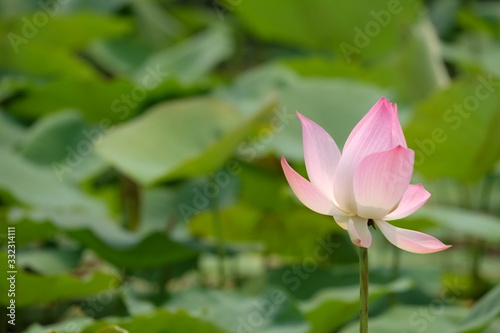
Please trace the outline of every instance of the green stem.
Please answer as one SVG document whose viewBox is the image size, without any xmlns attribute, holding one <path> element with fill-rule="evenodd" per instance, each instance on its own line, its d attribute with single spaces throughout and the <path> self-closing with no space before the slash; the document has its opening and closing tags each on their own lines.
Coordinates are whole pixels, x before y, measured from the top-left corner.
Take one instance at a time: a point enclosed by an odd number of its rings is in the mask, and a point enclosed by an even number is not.
<svg viewBox="0 0 500 333">
<path fill-rule="evenodd" d="M 369 313 L 368 304 L 368 282 L 369 278 L 368 263 L 368 249 L 363 247 L 359 247 L 359 259 L 360 281 L 360 333 L 368 333 L 368 311 Z"/>
</svg>

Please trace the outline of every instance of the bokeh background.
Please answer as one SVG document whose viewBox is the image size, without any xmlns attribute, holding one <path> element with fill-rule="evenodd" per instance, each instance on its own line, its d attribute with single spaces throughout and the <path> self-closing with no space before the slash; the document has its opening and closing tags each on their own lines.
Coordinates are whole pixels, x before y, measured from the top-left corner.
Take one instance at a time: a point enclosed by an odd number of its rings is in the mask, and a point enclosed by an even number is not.
<svg viewBox="0 0 500 333">
<path fill-rule="evenodd" d="M 432 332 L 500 332 L 500 3 L 496 1 L 450 0 L 335 0 L 160 0 L 0 0 L 0 217 L 2 242 L 0 292 L 3 332 L 165 333 L 186 332 L 345 333 L 357 331 L 358 293 L 357 251 L 343 231 L 328 217 L 311 212 L 297 201 L 284 179 L 278 160 L 283 155 L 305 176 L 298 111 L 327 129 L 341 148 L 351 129 L 382 95 L 397 103 L 408 144 L 417 153 L 413 183 L 422 183 L 433 194 L 426 206 L 410 217 L 393 223 L 398 226 L 428 232 L 454 247 L 441 253 L 420 255 L 403 252 L 391 245 L 377 231 L 370 252 L 371 276 L 371 333 Z M 7 323 L 8 288 L 7 242 L 13 238 L 7 227 L 15 227 L 16 255 L 16 326 Z"/>
</svg>

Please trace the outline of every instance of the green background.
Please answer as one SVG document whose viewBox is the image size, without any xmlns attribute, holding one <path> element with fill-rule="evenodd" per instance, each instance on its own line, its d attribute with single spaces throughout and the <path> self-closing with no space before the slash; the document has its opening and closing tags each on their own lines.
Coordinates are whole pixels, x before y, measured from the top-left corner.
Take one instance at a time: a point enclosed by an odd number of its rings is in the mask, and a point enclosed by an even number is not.
<svg viewBox="0 0 500 333">
<path fill-rule="evenodd" d="M 9 283 L 2 272 L 0 291 L 2 332 L 162 333 L 209 332 L 321 333 L 357 331 L 358 293 L 357 252 L 346 234 L 330 217 L 314 214 L 297 201 L 283 176 L 279 161 L 282 155 L 305 176 L 300 123 L 295 114 L 296 109 L 326 129 L 341 148 L 352 128 L 382 95 L 397 103 L 408 145 L 417 153 L 413 183 L 422 183 L 433 195 L 422 209 L 394 225 L 432 234 L 453 248 L 424 256 L 395 249 L 377 230 L 370 251 L 370 332 L 499 333 L 500 329 L 500 3 L 494 1 L 302 0 L 91 0 L 0 0 L 0 234 L 2 247 L 0 270 L 7 273 L 8 225 L 16 228 L 16 326 L 8 325 Z"/>
</svg>

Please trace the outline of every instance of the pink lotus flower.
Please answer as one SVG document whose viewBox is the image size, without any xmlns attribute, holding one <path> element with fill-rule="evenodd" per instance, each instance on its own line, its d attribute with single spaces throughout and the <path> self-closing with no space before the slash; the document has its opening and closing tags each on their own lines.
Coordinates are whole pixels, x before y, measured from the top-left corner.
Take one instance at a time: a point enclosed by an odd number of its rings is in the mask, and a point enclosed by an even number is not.
<svg viewBox="0 0 500 333">
<path fill-rule="evenodd" d="M 432 236 L 423 233 L 396 227 L 386 222 L 403 218 L 415 212 L 427 201 L 431 194 L 420 185 L 409 185 L 413 172 L 414 152 L 408 148 L 399 122 L 396 105 L 392 105 L 386 98 L 381 98 L 356 126 L 350 134 L 341 154 L 335 142 L 322 127 L 298 113 L 303 129 L 303 140 L 305 164 L 310 181 L 306 180 L 291 168 L 283 156 L 281 162 L 286 178 L 297 198 L 310 209 L 321 214 L 333 216 L 338 225 L 348 232 L 353 243 L 358 246 L 368 248 L 373 240 L 368 226 L 375 224 L 392 244 L 406 251 L 417 253 L 431 253 L 450 248 Z"/>
</svg>

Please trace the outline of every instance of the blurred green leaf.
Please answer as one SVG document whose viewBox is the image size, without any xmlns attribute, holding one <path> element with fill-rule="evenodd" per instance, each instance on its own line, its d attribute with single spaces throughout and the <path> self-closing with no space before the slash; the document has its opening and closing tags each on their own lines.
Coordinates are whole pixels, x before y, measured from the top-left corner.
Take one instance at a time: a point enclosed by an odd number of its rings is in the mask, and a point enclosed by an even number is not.
<svg viewBox="0 0 500 333">
<path fill-rule="evenodd" d="M 74 149 L 78 141 L 85 139 L 82 131 L 87 130 L 85 122 L 79 113 L 74 111 L 62 111 L 40 119 L 38 122 L 29 129 L 23 138 L 21 145 L 20 152 L 22 156 L 33 162 L 41 164 L 48 165 L 55 161 L 60 161 L 64 159 L 68 153 L 64 148 L 68 146 Z"/>
<path fill-rule="evenodd" d="M 151 55 L 139 68 L 134 71 L 133 76 L 137 84 L 141 83 L 151 70 L 164 72 L 180 81 L 183 85 L 188 85 L 205 77 L 213 67 L 226 58 L 231 54 L 233 48 L 231 38 L 228 29 L 222 26 L 215 26 L 189 39 Z"/>
<path fill-rule="evenodd" d="M 102 329 L 111 325 L 117 325 L 122 329 L 132 333 L 144 333 L 147 327 L 147 333 L 162 333 L 166 332 L 173 333 L 225 333 L 212 324 L 204 320 L 192 317 L 183 311 L 173 312 L 163 309 L 154 312 L 129 318 L 121 319 L 107 319 L 98 321 L 82 330 L 81 333 L 98 333 Z"/>
<path fill-rule="evenodd" d="M 118 267 L 127 267 L 139 269 L 142 268 L 155 267 L 165 265 L 172 265 L 192 259 L 198 255 L 199 251 L 180 242 L 173 240 L 164 234 L 160 233 L 154 233 L 147 236 L 139 237 L 135 237 L 138 239 L 134 245 L 123 248 L 111 245 L 103 241 L 87 230 L 81 230 L 79 231 L 68 231 L 69 235 L 97 253 L 103 258 Z"/>
<path fill-rule="evenodd" d="M 285 58 L 281 60 L 282 64 L 294 70 L 298 75 L 309 77 L 343 77 L 352 79 L 355 78 L 363 80 L 368 74 L 366 69 L 355 63 L 348 64 L 342 61 L 316 56 L 311 56 L 307 57 L 303 57 Z"/>
<path fill-rule="evenodd" d="M 54 168 L 67 166 L 70 171 L 67 175 L 61 174 L 60 179 L 65 181 L 68 177 L 79 181 L 87 179 L 102 171 L 106 166 L 103 160 L 98 157 L 94 152 L 93 145 L 98 144 L 102 138 L 106 129 L 97 126 L 93 127 L 88 126 L 81 115 L 74 111 L 64 111 L 48 115 L 42 118 L 27 131 L 20 143 L 20 152 L 22 156 L 33 162 Z"/>
<path fill-rule="evenodd" d="M 0 110 L 0 144 L 2 148 L 6 148 L 14 146 L 23 136 L 25 130 L 22 125 L 19 124 L 13 119 L 4 112 Z"/>
<path fill-rule="evenodd" d="M 33 229 L 37 231 L 42 231 L 50 236 L 54 229 L 44 223 L 49 222 L 83 244 L 93 249 L 103 257 L 120 266 L 133 267 L 144 267 L 185 260 L 196 255 L 196 251 L 169 239 L 166 235 L 156 234 L 149 235 L 129 232 L 117 225 L 108 215 L 107 209 L 102 202 L 86 195 L 75 188 L 59 182 L 49 170 L 37 167 L 13 154 L 0 150 L 2 171 L 0 175 L 0 187 L 3 191 L 24 204 L 33 208 L 13 208 L 9 210 L 9 221 L 22 224 L 25 220 L 42 223 L 42 227 Z M 37 237 L 30 232 L 31 236 L 21 236 L 26 238 Z"/>
<path fill-rule="evenodd" d="M 31 270 L 29 271 L 45 275 L 56 275 L 70 272 L 77 267 L 80 257 L 79 251 L 48 249 L 41 249 L 31 250 L 23 250 L 17 253 L 18 254 L 16 259 L 18 266 L 26 270 Z M 16 232 L 18 235 L 20 230 L 16 228 Z"/>
<path fill-rule="evenodd" d="M 370 319 L 370 333 L 418 333 L 427 331 L 432 332 L 452 332 L 458 322 L 464 315 L 464 309 L 458 307 L 448 306 L 440 303 L 440 308 L 436 307 L 431 304 L 427 307 L 415 306 L 397 306 L 392 308 L 386 312 L 374 318 Z M 354 333 L 359 331 L 359 323 L 353 323 L 340 331 L 342 333 Z"/>
<path fill-rule="evenodd" d="M 237 77 L 232 84 L 224 88 L 220 88 L 215 92 L 216 96 L 226 100 L 232 104 L 237 106 L 240 111 L 246 115 L 251 114 L 255 109 L 260 107 L 264 100 L 272 94 L 277 95 L 277 93 L 299 79 L 293 72 L 282 65 L 274 63 L 270 63 L 252 68 L 244 72 Z"/>
<path fill-rule="evenodd" d="M 433 93 L 436 89 L 441 89 L 448 86 L 450 82 L 449 75 L 443 61 L 440 46 L 440 42 L 435 30 L 427 15 L 422 15 L 422 17 L 415 23 L 410 31 L 411 38 L 403 45 L 397 56 L 399 58 L 394 65 L 394 59 L 388 58 L 392 71 L 394 71 L 394 80 L 393 85 L 398 92 L 399 104 L 403 101 L 419 101 Z"/>
<path fill-rule="evenodd" d="M 162 180 L 179 178 L 196 175 L 201 175 L 216 170 L 225 162 L 241 139 L 254 127 L 259 118 L 271 111 L 269 106 L 263 107 L 250 118 L 244 117 L 230 105 L 214 98 L 206 97 L 199 97 L 160 104 L 152 108 L 144 115 L 118 128 L 104 138 L 103 142 L 97 148 L 98 153 L 112 164 L 137 181 L 143 184 L 151 184 Z"/>
<path fill-rule="evenodd" d="M 29 326 L 23 333 L 49 333 L 47 332 L 54 333 L 52 332 L 61 333 L 73 333 L 78 331 L 91 324 L 94 320 L 88 317 L 82 317 L 78 318 L 74 318 L 62 321 L 56 324 L 45 326 L 36 323 Z"/>
<path fill-rule="evenodd" d="M 109 0 L 104 2 L 99 0 L 73 0 L 64 3 L 62 2 L 59 3 L 62 12 L 70 12 L 68 13 L 77 12 L 89 12 L 108 13 L 112 13 L 130 2 L 132 0 Z"/>
<path fill-rule="evenodd" d="M 94 61 L 96 61 L 99 65 L 115 75 L 120 76 L 128 76 L 146 60 L 154 50 L 154 49 L 141 39 L 134 38 L 131 36 L 122 36 L 119 38 L 108 39 L 96 41 L 87 47 L 87 51 Z"/>
<path fill-rule="evenodd" d="M 3 55 L 0 61 L 0 67 L 12 68 L 34 74 L 51 75 L 58 74 L 73 78 L 98 78 L 101 74 L 78 52 L 94 39 L 122 35 L 131 29 L 130 22 L 122 18 L 87 12 L 74 15 L 58 15 L 51 17 L 44 11 L 40 10 L 33 14 L 2 22 L 6 25 L 5 29 L 8 33 L 7 38 L 0 45 L 0 49 Z M 40 26 L 40 19 L 48 22 Z"/>
<path fill-rule="evenodd" d="M 3 48 L 8 48 L 5 52 L 6 54 L 13 53 L 9 56 L 0 60 L 0 68 L 7 68 L 18 73 L 26 73 L 26 75 L 35 76 L 37 85 L 47 81 L 50 78 L 55 79 L 56 77 L 68 80 L 72 79 L 85 80 L 97 79 L 101 75 L 96 70 L 81 58 L 76 56 L 72 53 L 62 47 L 60 48 L 53 45 L 40 43 L 36 39 L 25 44 L 19 45 L 19 49 L 25 45 L 25 49 L 16 54 L 11 45 L 4 45 Z M 24 88 L 32 89 L 32 84 Z M 0 50 L 2 46 L 0 43 Z"/>
<path fill-rule="evenodd" d="M 468 210 L 454 207 L 435 205 L 429 205 L 422 208 L 414 214 L 414 218 L 422 217 L 430 220 L 441 226 L 446 227 L 447 229 L 459 232 L 465 235 L 473 235 L 478 237 L 481 239 L 493 242 L 498 242 L 500 239 L 500 219 L 494 216 L 475 211 Z"/>
<path fill-rule="evenodd" d="M 57 174 L 51 169 L 38 166 L 7 150 L 0 150 L 0 168 L 2 171 L 0 174 L 0 191 L 26 205 L 37 207 L 43 207 L 49 209 L 70 209 L 82 211 L 91 211 L 97 214 L 106 214 L 107 209 L 103 203 L 85 194 L 74 187 L 62 182 L 57 178 Z"/>
<path fill-rule="evenodd" d="M 492 170 L 500 157 L 500 133 L 495 126 L 500 120 L 500 92 L 496 88 L 498 81 L 490 75 L 482 75 L 475 79 L 467 79 L 456 81 L 448 89 L 437 92 L 418 106 L 409 125 L 405 128 L 405 132 L 409 147 L 415 150 L 415 163 L 416 169 L 428 178 L 450 177 L 463 181 L 476 181 Z"/>
<path fill-rule="evenodd" d="M 17 223 L 15 224 L 17 232 L 16 239 L 16 245 L 21 246 L 27 245 L 31 242 L 38 242 L 50 239 L 59 231 L 55 226 L 50 223 L 41 223 L 29 221 L 24 221 L 21 223 Z M 9 225 L 11 223 L 6 219 L 0 219 L 0 226 L 7 228 L 8 225 L 13 227 L 13 224 Z M 0 234 L 0 239 L 4 242 L 7 238 L 7 234 Z"/>
<path fill-rule="evenodd" d="M 354 7 L 350 1 L 346 0 L 332 2 L 320 0 L 309 1 L 305 3 L 299 0 L 290 1 L 286 0 L 273 1 L 255 0 L 253 1 L 243 1 L 234 7 L 236 13 L 245 25 L 253 34 L 262 39 L 273 42 L 277 41 L 294 46 L 299 46 L 325 50 L 335 50 L 341 55 L 349 55 L 349 60 L 353 52 L 355 57 L 369 58 L 388 52 L 398 44 L 398 33 L 403 30 L 414 20 L 418 7 L 414 6 L 403 6 L 397 2 L 393 3 L 381 0 L 373 1 L 359 1 Z"/>
<path fill-rule="evenodd" d="M 106 130 L 110 127 L 112 123 L 127 119 L 135 114 L 145 100 L 144 95 L 142 98 L 136 97 L 134 88 L 130 82 L 125 80 L 117 80 L 107 81 L 100 79 L 88 79 L 75 81 L 74 79 L 62 79 L 37 85 L 27 91 L 25 98 L 13 101 L 10 110 L 16 115 L 31 119 L 65 109 L 75 109 L 80 111 L 85 118 L 92 122 L 97 123 Z M 146 94 L 145 88 L 141 88 L 144 94 Z"/>
<path fill-rule="evenodd" d="M 34 210 L 33 211 L 17 209 L 10 212 L 10 220 L 17 225 L 40 223 L 44 226 L 48 222 L 83 245 L 95 251 L 98 255 L 119 267 L 144 268 L 176 263 L 197 257 L 198 251 L 193 247 L 171 239 L 167 235 L 158 232 L 149 234 L 134 233 L 123 229 L 112 221 L 96 215 L 88 214 L 79 214 L 74 212 Z"/>
<path fill-rule="evenodd" d="M 264 333 L 276 333 L 280 332 L 295 333 L 309 332 L 309 326 L 304 318 L 284 292 L 278 289 L 272 288 L 257 296 L 249 296 L 236 292 L 229 292 L 205 289 L 194 289 L 176 294 L 166 305 L 170 309 L 184 309 L 194 316 L 208 321 L 228 332 L 249 331 L 256 331 Z"/>
<path fill-rule="evenodd" d="M 443 1 L 429 3 L 429 16 L 438 33 L 440 37 L 446 37 L 451 34 L 456 26 L 456 22 L 455 21 L 457 13 L 460 8 L 460 0 L 441 0 Z"/>
<path fill-rule="evenodd" d="M 207 177 L 192 180 L 183 182 L 175 186 L 166 186 L 149 188 L 143 189 L 141 208 L 142 206 L 141 222 L 138 230 L 143 233 L 148 233 L 152 231 L 162 231 L 166 228 L 173 234 L 187 235 L 187 226 L 185 222 L 189 221 L 191 217 L 203 211 L 210 211 L 217 207 L 220 209 L 233 205 L 237 199 L 240 183 L 236 174 L 232 174 L 223 168 Z M 218 196 L 212 196 L 209 191 L 214 188 L 215 183 L 218 187 Z"/>
<path fill-rule="evenodd" d="M 105 291 L 113 290 L 117 287 L 118 281 L 116 276 L 98 272 L 93 273 L 90 277 L 79 278 L 69 274 L 64 274 L 52 276 L 46 276 L 33 274 L 25 272 L 21 269 L 17 268 L 16 273 L 7 277 L 15 276 L 16 294 L 15 300 L 18 307 L 22 307 L 32 305 L 38 305 L 55 301 L 79 298 Z M 0 254 L 1 262 L 0 266 L 4 272 L 11 271 L 7 266 L 7 253 Z M 4 305 L 8 305 L 11 299 L 6 291 L 0 295 L 0 302 Z M 0 282 L 1 289 L 7 291 L 9 288 L 10 280 L 4 278 Z"/>
<path fill-rule="evenodd" d="M 497 65 L 497 60 L 500 55 L 500 41 L 493 39 L 489 34 L 479 33 L 467 32 L 460 36 L 452 43 L 445 44 L 443 48 L 443 54 L 446 60 L 452 62 L 458 66 L 474 73 L 477 71 L 481 71 L 485 73 L 490 73 L 497 77 L 500 77 L 500 71 Z"/>
<path fill-rule="evenodd" d="M 95 333 L 128 333 L 130 332 L 116 325 L 108 325 L 97 330 Z"/>
<path fill-rule="evenodd" d="M 104 38 L 123 34 L 131 30 L 131 26 L 130 22 L 122 17 L 106 15 L 100 14 L 96 12 L 80 12 L 76 14 L 55 16 L 50 18 L 50 24 L 46 24 L 43 29 L 36 27 L 33 23 L 33 18 L 28 17 L 37 31 L 36 36 L 36 41 L 59 47 L 78 48 L 83 46 L 97 38 Z M 22 28 L 26 21 L 21 20 L 16 22 L 13 32 L 21 32 Z M 47 17 L 47 13 L 43 12 Z"/>
<path fill-rule="evenodd" d="M 496 320 L 492 322 L 492 324 L 483 332 L 486 333 L 495 333 L 499 330 L 500 326 L 500 319 L 496 319 Z"/>
<path fill-rule="evenodd" d="M 0 0 L 0 13 L 5 17 L 17 16 L 37 10 L 37 3 L 34 1 L 23 1 L 23 2 L 12 0 Z"/>
<path fill-rule="evenodd" d="M 161 45 L 181 34 L 183 27 L 177 19 L 172 15 L 159 3 L 149 0 L 131 0 L 130 2 L 135 13 L 138 24 L 141 29 L 142 37 L 152 43 Z"/>
<path fill-rule="evenodd" d="M 491 290 L 476 303 L 467 316 L 461 324 L 459 329 L 455 331 L 458 333 L 478 333 L 484 331 L 500 313 L 500 285 L 498 285 L 493 289 Z"/>
</svg>

